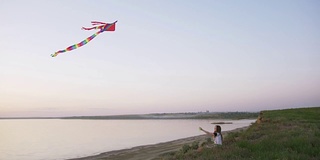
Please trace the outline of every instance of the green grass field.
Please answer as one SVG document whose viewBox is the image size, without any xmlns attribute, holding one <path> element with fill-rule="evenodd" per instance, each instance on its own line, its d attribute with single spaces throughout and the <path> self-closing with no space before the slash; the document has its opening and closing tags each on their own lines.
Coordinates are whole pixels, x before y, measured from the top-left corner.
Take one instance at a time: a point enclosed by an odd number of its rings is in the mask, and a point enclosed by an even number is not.
<svg viewBox="0 0 320 160">
<path fill-rule="evenodd" d="M 320 160 L 320 107 L 315 107 L 313 108 L 308 108 L 290 109 L 282 110 L 262 111 L 262 115 L 259 117 L 261 121 L 253 124 L 246 130 L 241 132 L 231 133 L 224 137 L 224 146 L 211 148 L 203 147 L 201 151 L 197 150 L 195 144 L 191 144 L 191 147 L 184 146 L 179 152 L 163 155 L 162 159 L 179 159 L 187 160 L 194 159 L 213 160 L 215 159 L 220 160 L 229 159 L 246 160 L 250 159 L 255 160 L 259 159 L 264 160 L 278 159 L 281 160 Z"/>
</svg>

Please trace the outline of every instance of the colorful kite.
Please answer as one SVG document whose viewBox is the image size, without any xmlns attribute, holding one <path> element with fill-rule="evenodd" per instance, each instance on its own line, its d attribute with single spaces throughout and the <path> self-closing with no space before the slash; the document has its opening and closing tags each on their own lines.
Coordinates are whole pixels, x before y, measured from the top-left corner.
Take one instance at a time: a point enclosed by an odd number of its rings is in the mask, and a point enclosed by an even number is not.
<svg viewBox="0 0 320 160">
<path fill-rule="evenodd" d="M 100 30 L 89 37 L 77 44 L 70 46 L 63 50 L 60 50 L 51 55 L 52 57 L 56 57 L 58 54 L 73 50 L 78 48 L 86 44 L 92 40 L 94 38 L 101 33 L 103 33 L 105 31 L 115 31 L 115 26 L 117 22 L 118 21 L 116 21 L 112 23 L 106 23 L 102 22 L 92 21 L 91 24 L 95 27 L 88 28 L 82 27 L 82 29 L 87 30 L 98 29 Z"/>
</svg>

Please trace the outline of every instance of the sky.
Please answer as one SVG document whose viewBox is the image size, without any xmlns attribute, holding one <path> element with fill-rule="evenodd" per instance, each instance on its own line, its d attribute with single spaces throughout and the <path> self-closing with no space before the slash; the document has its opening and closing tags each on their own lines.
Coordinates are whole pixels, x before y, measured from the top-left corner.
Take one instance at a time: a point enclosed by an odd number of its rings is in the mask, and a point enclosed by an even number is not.
<svg viewBox="0 0 320 160">
<path fill-rule="evenodd" d="M 53 1 L 31 0 L 0 0 L 0 117 L 28 117 L 133 114 L 176 112 L 197 112 L 201 111 L 222 112 L 243 111 L 254 112 L 265 110 L 320 106 L 320 0 L 264 0 L 260 1 L 248 0 L 239 1 L 235 0 L 224 1 L 220 0 L 100 0 L 61 0 Z M 79 42 L 92 35 L 95 31 L 84 31 L 80 27 L 90 27 L 92 21 L 113 22 L 118 20 L 115 32 L 103 32 L 86 45 L 75 50 L 61 54 L 54 58 L 49 55 Z"/>
</svg>

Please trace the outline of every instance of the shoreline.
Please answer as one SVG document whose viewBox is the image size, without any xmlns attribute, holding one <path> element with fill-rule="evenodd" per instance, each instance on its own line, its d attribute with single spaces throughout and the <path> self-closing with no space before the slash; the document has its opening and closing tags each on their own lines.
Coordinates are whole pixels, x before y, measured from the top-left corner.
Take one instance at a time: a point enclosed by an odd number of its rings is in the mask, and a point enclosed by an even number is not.
<svg viewBox="0 0 320 160">
<path fill-rule="evenodd" d="M 67 160 L 101 160 L 105 159 L 112 160 L 119 160 L 128 159 L 132 160 L 147 159 L 152 160 L 150 159 L 155 159 L 161 155 L 165 153 L 177 151 L 184 145 L 186 144 L 190 144 L 195 141 L 199 141 L 201 142 L 206 141 L 207 136 L 208 135 L 204 134 L 202 135 L 184 138 L 166 142 L 163 142 L 155 144 L 138 146 L 127 149 L 116 150 L 112 151 L 104 152 L 97 155 L 94 155 L 85 157 L 73 158 Z M 237 128 L 229 131 L 226 131 L 222 132 L 223 136 L 227 136 L 228 133 L 234 132 L 238 132 L 245 129 L 249 128 L 250 124 L 249 126 Z"/>
</svg>

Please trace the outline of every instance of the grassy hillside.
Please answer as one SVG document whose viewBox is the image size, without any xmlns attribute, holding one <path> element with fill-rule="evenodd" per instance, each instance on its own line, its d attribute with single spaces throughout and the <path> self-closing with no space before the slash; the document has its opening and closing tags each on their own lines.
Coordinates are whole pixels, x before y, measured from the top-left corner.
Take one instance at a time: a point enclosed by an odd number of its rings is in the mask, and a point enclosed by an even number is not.
<svg viewBox="0 0 320 160">
<path fill-rule="evenodd" d="M 189 148 L 185 146 L 178 152 L 164 155 L 161 159 L 181 159 L 185 160 L 192 159 L 206 159 L 211 160 L 216 159 L 220 160 L 229 159 L 241 159 L 246 160 L 250 159 L 254 160 L 259 159 L 265 160 L 278 159 L 316 160 L 320 159 L 320 107 L 316 107 L 314 108 L 304 108 L 267 111 L 262 111 L 257 121 L 246 130 L 238 133 L 231 133 L 225 137 L 223 146 L 210 148 L 204 147 L 200 149 L 193 143 Z"/>
</svg>

